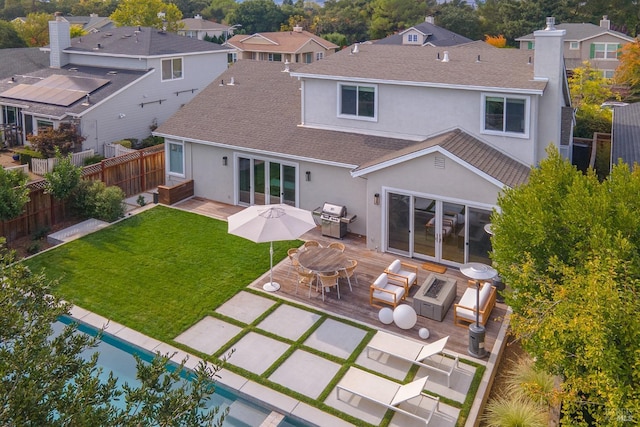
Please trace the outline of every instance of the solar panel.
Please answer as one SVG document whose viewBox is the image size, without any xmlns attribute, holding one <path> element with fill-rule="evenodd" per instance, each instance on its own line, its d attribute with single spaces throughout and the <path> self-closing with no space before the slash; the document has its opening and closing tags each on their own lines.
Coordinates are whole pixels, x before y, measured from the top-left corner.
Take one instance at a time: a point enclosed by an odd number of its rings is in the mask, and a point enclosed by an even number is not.
<svg viewBox="0 0 640 427">
<path fill-rule="evenodd" d="M 0 96 L 25 101 L 30 101 L 67 107 L 81 99 L 88 94 L 96 90 L 109 83 L 109 80 L 105 79 L 74 77 L 59 75 L 54 75 L 40 81 L 32 85 L 20 84 L 0 94 Z"/>
</svg>

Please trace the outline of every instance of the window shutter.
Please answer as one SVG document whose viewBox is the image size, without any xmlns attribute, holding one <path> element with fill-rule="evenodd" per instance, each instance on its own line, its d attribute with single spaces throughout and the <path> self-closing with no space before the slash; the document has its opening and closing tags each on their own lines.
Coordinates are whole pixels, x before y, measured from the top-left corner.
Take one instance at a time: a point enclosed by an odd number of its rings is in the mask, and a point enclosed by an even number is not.
<svg viewBox="0 0 640 427">
<path fill-rule="evenodd" d="M 532 50 L 533 48 L 533 42 L 529 41 L 528 44 L 528 50 Z"/>
<path fill-rule="evenodd" d="M 592 43 L 590 45 L 590 59 L 593 59 L 595 56 L 595 45 L 596 44 Z"/>
<path fill-rule="evenodd" d="M 617 45 L 616 57 L 619 58 L 621 54 L 621 51 L 622 45 L 620 44 Z"/>
</svg>

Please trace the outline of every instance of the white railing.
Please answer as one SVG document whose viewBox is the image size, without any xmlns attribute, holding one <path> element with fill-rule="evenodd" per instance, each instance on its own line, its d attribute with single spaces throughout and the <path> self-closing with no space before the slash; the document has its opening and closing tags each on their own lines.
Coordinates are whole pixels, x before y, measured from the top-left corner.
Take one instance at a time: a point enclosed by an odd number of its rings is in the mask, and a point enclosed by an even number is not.
<svg viewBox="0 0 640 427">
<path fill-rule="evenodd" d="M 58 158 L 39 159 L 31 158 L 31 171 L 35 174 L 42 176 L 49 172 L 51 172 L 58 162 Z M 74 165 L 80 167 L 84 165 L 84 159 L 94 156 L 94 149 L 84 151 L 77 153 L 72 153 L 71 160 Z"/>
<path fill-rule="evenodd" d="M 115 157 L 137 151 L 138 150 L 127 148 L 119 144 L 106 144 L 104 148 L 105 152 L 105 158 L 110 158 Z"/>
<path fill-rule="evenodd" d="M 6 167 L 2 167 L 6 170 L 21 170 L 26 174 L 30 173 L 29 172 L 28 164 L 25 164 L 21 165 Z"/>
</svg>

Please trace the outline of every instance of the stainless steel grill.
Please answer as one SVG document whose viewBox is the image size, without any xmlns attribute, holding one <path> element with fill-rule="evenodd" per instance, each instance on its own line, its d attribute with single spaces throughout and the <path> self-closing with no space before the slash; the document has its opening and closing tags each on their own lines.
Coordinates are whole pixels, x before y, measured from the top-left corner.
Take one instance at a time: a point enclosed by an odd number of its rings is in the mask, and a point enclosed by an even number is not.
<svg viewBox="0 0 640 427">
<path fill-rule="evenodd" d="M 347 215 L 347 210 L 346 206 L 333 204 L 325 202 L 322 207 L 316 208 L 313 212 L 314 215 L 320 218 L 320 223 L 322 227 L 322 235 L 341 239 L 347 234 L 347 225 L 355 220 L 358 216 L 354 215 Z"/>
</svg>

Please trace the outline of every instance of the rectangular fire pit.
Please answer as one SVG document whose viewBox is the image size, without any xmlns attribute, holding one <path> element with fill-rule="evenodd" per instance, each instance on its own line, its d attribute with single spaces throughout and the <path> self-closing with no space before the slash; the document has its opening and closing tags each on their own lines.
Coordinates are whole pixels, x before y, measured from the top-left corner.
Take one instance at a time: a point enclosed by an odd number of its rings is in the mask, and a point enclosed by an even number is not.
<svg viewBox="0 0 640 427">
<path fill-rule="evenodd" d="M 457 280 L 445 276 L 434 274 L 430 274 L 421 286 L 413 298 L 413 304 L 414 308 L 419 315 L 435 320 L 442 321 L 456 297 L 457 291 Z"/>
</svg>

